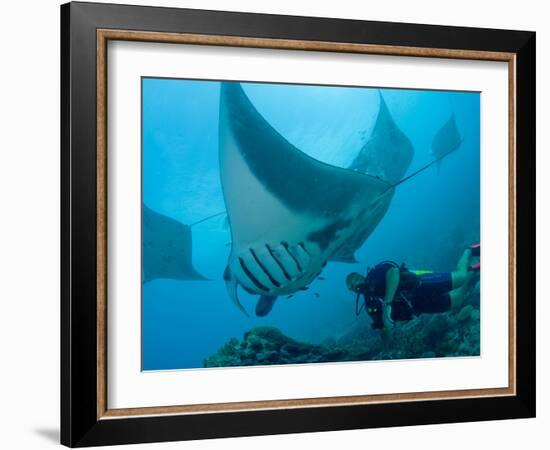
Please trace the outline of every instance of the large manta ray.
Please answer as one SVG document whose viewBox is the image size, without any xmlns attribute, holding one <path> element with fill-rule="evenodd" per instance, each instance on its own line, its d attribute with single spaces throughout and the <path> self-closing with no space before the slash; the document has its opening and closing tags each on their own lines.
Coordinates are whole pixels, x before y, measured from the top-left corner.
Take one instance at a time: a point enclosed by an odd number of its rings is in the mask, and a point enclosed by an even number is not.
<svg viewBox="0 0 550 450">
<path fill-rule="evenodd" d="M 144 283 L 160 278 L 182 280 L 206 280 L 206 278 L 196 271 L 192 264 L 192 241 L 191 230 L 189 226 L 167 216 L 158 213 L 143 204 L 142 218 L 143 226 L 142 242 L 143 256 L 143 266 L 142 271 Z"/>
<path fill-rule="evenodd" d="M 247 314 L 239 300 L 237 289 L 240 284 L 247 292 L 261 296 L 256 309 L 258 316 L 269 312 L 277 296 L 291 294 L 303 289 L 316 278 L 329 260 L 347 258 L 373 231 L 388 209 L 394 190 L 393 184 L 378 177 L 353 170 L 331 166 L 308 156 L 295 147 L 276 131 L 258 112 L 247 97 L 239 82 L 222 82 L 221 87 L 219 136 L 220 148 L 219 152 L 222 187 L 231 230 L 232 244 L 224 277 L 232 302 Z"/>
</svg>

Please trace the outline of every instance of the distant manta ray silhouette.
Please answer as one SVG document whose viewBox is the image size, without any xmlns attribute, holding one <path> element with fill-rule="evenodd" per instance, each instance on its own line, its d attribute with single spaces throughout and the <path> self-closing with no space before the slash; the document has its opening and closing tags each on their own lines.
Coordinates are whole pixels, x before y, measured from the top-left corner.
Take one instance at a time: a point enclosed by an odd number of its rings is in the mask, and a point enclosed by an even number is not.
<svg viewBox="0 0 550 450">
<path fill-rule="evenodd" d="M 459 148 L 463 141 L 458 129 L 454 112 L 453 111 L 450 117 L 435 134 L 432 143 L 432 156 L 438 160 L 436 167 L 439 169 L 442 161 L 442 156 L 445 156 Z"/>
<path fill-rule="evenodd" d="M 261 296 L 255 312 L 263 315 L 270 310 L 277 296 L 292 294 L 307 287 L 320 273 L 329 260 L 347 256 L 372 233 L 388 209 L 394 190 L 392 184 L 375 176 L 326 164 L 301 152 L 276 131 L 258 112 L 247 97 L 239 83 L 222 81 L 220 98 L 219 153 L 222 188 L 231 231 L 231 250 L 224 276 L 230 298 L 239 309 L 247 314 L 238 297 L 238 285 L 242 286 L 247 292 Z"/>
<path fill-rule="evenodd" d="M 143 283 L 158 279 L 195 280 L 207 280 L 207 278 L 200 274 L 194 267 L 192 263 L 192 240 L 191 227 L 165 215 L 160 214 L 143 204 L 142 217 L 142 242 L 143 256 L 142 279 Z"/>
</svg>

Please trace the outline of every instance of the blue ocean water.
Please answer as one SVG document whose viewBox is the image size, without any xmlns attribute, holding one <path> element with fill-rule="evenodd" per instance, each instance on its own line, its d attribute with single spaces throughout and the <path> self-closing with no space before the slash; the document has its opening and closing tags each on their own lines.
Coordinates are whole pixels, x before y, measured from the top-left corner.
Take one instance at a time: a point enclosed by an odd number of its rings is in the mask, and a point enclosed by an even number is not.
<svg viewBox="0 0 550 450">
<path fill-rule="evenodd" d="M 344 335 L 359 320 L 369 321 L 366 316 L 355 317 L 355 296 L 346 289 L 345 276 L 352 271 L 362 272 L 382 260 L 405 261 L 410 268 L 449 271 L 456 265 L 456 254 L 448 249 L 471 236 L 480 236 L 480 93 L 468 92 L 243 83 L 244 90 L 258 110 L 274 128 L 299 149 L 317 159 L 336 166 L 347 167 L 370 136 L 379 110 L 379 92 L 383 96 L 395 122 L 411 141 L 415 152 L 408 174 L 432 161 L 431 146 L 434 135 L 453 113 L 463 142 L 458 150 L 447 156 L 439 167 L 431 167 L 398 187 L 388 212 L 357 254 L 358 264 L 330 263 L 323 272 L 324 280 L 316 280 L 308 291 L 297 293 L 293 298 L 280 298 L 271 313 L 262 319 L 253 315 L 257 297 L 241 292 L 240 298 L 252 317 L 246 318 L 230 301 L 222 277 L 230 249 L 230 231 L 222 214 L 192 228 L 194 267 L 209 281 L 157 279 L 144 283 L 142 291 L 142 345 L 144 370 L 181 369 L 203 367 L 204 359 L 215 353 L 232 337 L 242 339 L 243 334 L 259 324 L 273 326 L 294 339 L 315 343 Z M 142 157 L 143 203 L 153 210 L 185 224 L 191 224 L 225 210 L 221 187 L 218 154 L 218 131 L 220 83 L 215 81 L 144 78 L 142 105 Z"/>
</svg>

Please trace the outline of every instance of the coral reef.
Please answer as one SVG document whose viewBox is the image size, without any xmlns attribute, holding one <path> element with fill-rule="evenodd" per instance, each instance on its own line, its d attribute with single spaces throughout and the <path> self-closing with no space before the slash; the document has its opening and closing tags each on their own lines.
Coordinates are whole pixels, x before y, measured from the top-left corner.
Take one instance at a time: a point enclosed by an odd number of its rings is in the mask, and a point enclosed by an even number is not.
<svg viewBox="0 0 550 450">
<path fill-rule="evenodd" d="M 422 314 L 407 322 L 402 322 L 397 326 L 380 331 L 371 328 L 371 319 L 362 314 L 354 325 L 341 337 L 330 337 L 318 344 L 301 342 L 285 335 L 276 328 L 264 326 L 254 328 L 245 333 L 241 341 L 235 338 L 230 339 L 217 353 L 204 360 L 204 367 L 216 367 L 333 362 L 447 357 L 480 355 L 480 283 L 478 279 L 472 282 L 466 294 L 462 307 L 456 310 L 438 314 Z M 462 232 L 457 231 L 455 237 L 451 236 L 447 241 L 448 252 L 433 262 L 433 267 L 442 267 L 443 261 L 451 260 L 456 261 L 466 246 L 463 242 L 478 242 L 478 236 L 473 233 L 466 240 Z"/>
<path fill-rule="evenodd" d="M 475 356 L 480 354 L 480 311 L 469 303 L 458 311 L 439 314 L 423 314 L 394 328 L 381 331 L 370 328 L 370 318 L 361 317 L 356 326 L 345 335 L 337 339 L 332 337 L 327 339 L 318 345 L 298 341 L 285 335 L 276 328 L 266 326 L 253 328 L 244 335 L 242 341 L 232 338 L 215 354 L 204 360 L 204 367 L 219 367 L 327 362 L 429 358 L 457 356 Z M 470 297 L 468 301 L 476 303 Z"/>
<path fill-rule="evenodd" d="M 281 331 L 274 327 L 260 326 L 245 333 L 241 342 L 234 338 L 230 339 L 216 354 L 211 356 L 204 361 L 204 367 L 219 367 L 253 365 L 263 365 L 297 363 L 321 362 L 326 361 L 330 353 L 322 346 L 301 342 L 284 335 Z M 337 358 L 338 354 L 332 357 Z"/>
</svg>

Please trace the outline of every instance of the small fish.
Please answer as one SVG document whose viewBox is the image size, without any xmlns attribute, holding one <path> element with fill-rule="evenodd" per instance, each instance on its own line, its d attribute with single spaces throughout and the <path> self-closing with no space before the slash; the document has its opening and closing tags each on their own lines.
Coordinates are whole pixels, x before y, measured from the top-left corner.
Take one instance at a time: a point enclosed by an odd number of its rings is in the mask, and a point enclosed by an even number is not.
<svg viewBox="0 0 550 450">
<path fill-rule="evenodd" d="M 288 294 L 287 298 L 291 298 L 295 295 L 293 294 L 289 295 Z"/>
<path fill-rule="evenodd" d="M 319 280 L 323 281 L 327 278 L 320 276 L 316 278 L 318 279 Z"/>
<path fill-rule="evenodd" d="M 319 298 L 320 296 L 320 294 L 316 292 L 314 294 L 316 298 Z"/>
<path fill-rule="evenodd" d="M 304 291 L 306 291 L 310 288 L 307 286 L 302 286 L 304 287 L 300 287 L 299 290 Z"/>
</svg>

